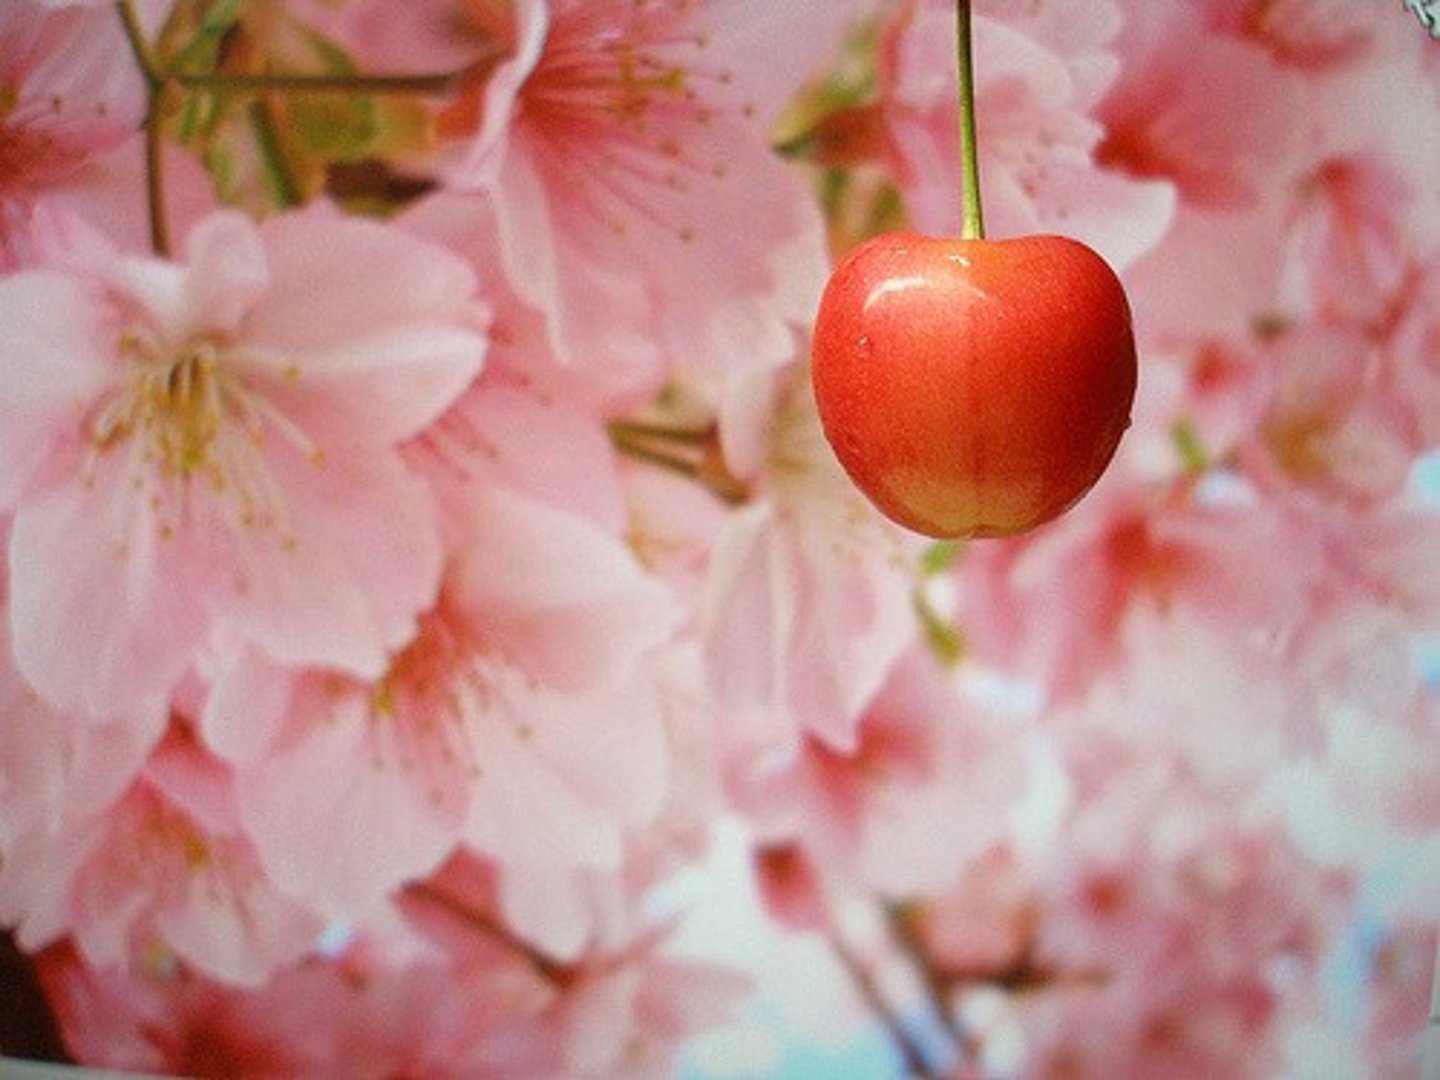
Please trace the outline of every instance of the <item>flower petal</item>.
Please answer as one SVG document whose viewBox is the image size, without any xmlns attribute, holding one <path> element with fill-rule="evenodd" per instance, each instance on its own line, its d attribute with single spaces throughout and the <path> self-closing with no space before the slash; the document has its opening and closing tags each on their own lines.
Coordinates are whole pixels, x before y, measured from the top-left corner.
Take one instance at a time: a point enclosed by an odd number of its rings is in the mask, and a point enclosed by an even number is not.
<svg viewBox="0 0 1440 1080">
<path fill-rule="evenodd" d="M 100 349 L 104 328 L 91 291 L 77 279 L 47 271 L 19 273 L 0 282 L 0 369 L 0 495 L 0 508 L 11 507 L 65 449 L 73 450 L 81 435 L 80 422 L 89 403 L 113 378 Z"/>
</svg>

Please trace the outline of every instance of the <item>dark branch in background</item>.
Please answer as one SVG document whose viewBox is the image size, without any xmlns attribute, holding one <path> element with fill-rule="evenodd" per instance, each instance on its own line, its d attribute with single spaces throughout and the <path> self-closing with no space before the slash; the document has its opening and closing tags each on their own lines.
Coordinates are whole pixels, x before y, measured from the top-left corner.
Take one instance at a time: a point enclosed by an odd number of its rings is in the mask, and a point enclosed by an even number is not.
<svg viewBox="0 0 1440 1080">
<path fill-rule="evenodd" d="M 851 979 L 858 993 L 886 1030 L 901 1056 L 907 1076 L 930 1080 L 935 1080 L 939 1074 L 934 1071 L 922 1048 L 907 1028 L 905 1022 L 886 998 L 869 967 L 856 955 L 838 933 L 832 931 L 829 936 L 830 946 Z"/>
<path fill-rule="evenodd" d="M 65 1050 L 56 1020 L 39 983 L 31 959 L 18 949 L 11 935 L 0 935 L 0 1056 L 32 1061 L 70 1063 L 74 1060 Z"/>
<path fill-rule="evenodd" d="M 539 976 L 554 986 L 562 987 L 571 981 L 571 970 L 564 964 L 546 955 L 522 940 L 497 921 L 429 883 L 417 883 L 406 888 L 403 895 L 413 901 L 419 901 L 436 909 L 526 960 Z"/>
</svg>

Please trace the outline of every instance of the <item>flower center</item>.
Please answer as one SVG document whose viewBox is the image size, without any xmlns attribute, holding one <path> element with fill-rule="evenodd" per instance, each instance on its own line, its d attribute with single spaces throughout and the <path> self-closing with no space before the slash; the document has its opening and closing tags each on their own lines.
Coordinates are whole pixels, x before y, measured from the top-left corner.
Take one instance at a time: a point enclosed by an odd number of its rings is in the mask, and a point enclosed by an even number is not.
<svg viewBox="0 0 1440 1080">
<path fill-rule="evenodd" d="M 690 244 L 698 228 L 689 200 L 699 183 L 719 181 L 728 173 L 728 162 L 706 149 L 705 130 L 713 126 L 723 106 L 723 95 L 710 96 L 733 82 L 729 71 L 706 64 L 707 35 L 686 25 L 690 20 L 684 3 L 640 3 L 618 17 L 610 5 L 580 5 L 552 25 L 544 56 L 525 84 L 523 109 L 530 129 L 544 133 L 557 182 L 565 184 L 568 198 L 613 235 L 626 235 L 636 225 L 658 229 Z M 575 175 L 586 176 L 585 185 L 573 185 Z"/>
<path fill-rule="evenodd" d="M 174 345 L 141 328 L 124 333 L 118 350 L 130 366 L 119 388 L 94 416 L 90 430 L 92 450 L 81 475 L 87 486 L 93 483 L 97 462 L 112 450 L 127 449 L 125 480 L 129 490 L 146 502 L 162 536 L 169 536 L 180 526 L 197 480 L 218 500 L 231 524 L 243 528 L 280 528 L 283 534 L 287 515 L 264 451 L 271 432 L 315 463 L 322 459 L 319 451 L 302 430 L 260 394 L 247 387 L 219 341 L 202 336 Z"/>
<path fill-rule="evenodd" d="M 92 430 L 95 447 L 102 452 L 135 435 L 142 441 L 145 460 L 158 466 L 163 473 L 184 478 L 214 465 L 213 451 L 227 412 L 232 410 L 243 393 L 224 367 L 216 342 L 201 338 L 172 350 L 137 332 L 122 337 L 121 354 L 136 363 L 120 392 L 99 415 Z"/>
</svg>

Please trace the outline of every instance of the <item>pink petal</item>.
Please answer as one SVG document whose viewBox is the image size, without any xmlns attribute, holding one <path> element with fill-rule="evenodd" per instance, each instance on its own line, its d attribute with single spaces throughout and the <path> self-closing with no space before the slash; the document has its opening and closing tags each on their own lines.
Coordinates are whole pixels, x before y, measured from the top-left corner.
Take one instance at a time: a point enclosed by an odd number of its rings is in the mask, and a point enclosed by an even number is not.
<svg viewBox="0 0 1440 1080">
<path fill-rule="evenodd" d="M 568 790 L 565 782 L 532 753 L 525 740 L 508 727 L 497 725 L 484 729 L 483 773 L 475 785 L 471 813 L 464 834 L 467 841 L 504 864 L 579 865 L 618 866 L 623 855 L 619 825 Z"/>
<path fill-rule="evenodd" d="M 112 377 L 101 349 L 105 328 L 90 290 L 76 279 L 42 270 L 18 274 L 0 282 L 0 365 L 0 459 L 0 507 L 13 507 L 31 485 L 68 450 L 72 452 L 82 437 L 80 425 L 89 402 L 108 385 Z"/>
<path fill-rule="evenodd" d="M 486 182 L 493 181 L 494 171 L 503 160 L 505 143 L 510 134 L 520 91 L 541 58 L 550 26 L 549 5 L 542 0 L 518 0 L 513 6 L 511 57 L 495 68 L 486 84 L 481 126 L 476 138 L 459 153 L 448 178 L 453 186 L 465 189 L 464 178 Z"/>
<path fill-rule="evenodd" d="M 506 868 L 500 879 L 500 905 L 508 925 L 525 940 L 540 948 L 547 955 L 562 960 L 578 959 L 591 937 L 593 926 L 589 899 L 580 875 L 568 868 L 542 867 L 520 865 Z"/>
<path fill-rule="evenodd" d="M 219 211 L 199 223 L 186 235 L 184 257 L 188 272 L 186 282 L 186 307 L 190 325 L 181 337 L 209 332 L 233 333 L 244 316 L 271 285 L 266 253 L 253 222 L 238 212 Z"/>
<path fill-rule="evenodd" d="M 96 525 L 126 512 L 124 492 L 107 500 L 108 484 L 99 481 L 93 491 L 72 483 L 32 502 L 16 514 L 10 543 L 12 633 L 16 664 L 34 686 L 59 707 L 94 716 L 147 715 L 159 708 L 188 664 L 204 630 L 204 599 L 188 592 L 184 570 L 170 576 L 165 561 L 171 555 L 195 554 L 203 560 L 206 551 L 167 551 L 148 522 L 121 519 L 114 533 Z M 97 472 L 118 468 L 102 458 Z"/>
<path fill-rule="evenodd" d="M 607 363 L 615 357 L 628 369 L 645 372 L 650 383 L 657 379 L 653 369 L 661 359 L 656 343 L 646 334 L 650 304 L 642 283 L 631 273 L 621 274 L 599 262 L 584 235 L 590 225 L 582 219 L 573 237 L 546 198 L 547 186 L 551 182 L 544 159 L 549 149 L 518 138 L 507 152 L 495 183 L 505 194 L 497 203 L 497 224 L 506 273 L 522 300 L 545 314 L 551 345 L 561 363 L 574 368 Z"/>
<path fill-rule="evenodd" d="M 434 603 L 442 558 L 433 508 L 427 493 L 393 456 L 363 452 L 358 446 L 343 456 L 318 462 L 278 453 L 271 463 L 293 519 L 286 534 L 262 529 L 235 537 L 236 570 L 232 581 L 221 580 L 216 587 L 227 588 L 224 624 L 283 664 L 329 666 L 374 679 L 384 672 L 390 654 L 414 635 L 416 615 Z"/>
<path fill-rule="evenodd" d="M 539 700 L 536 708 L 526 710 L 521 718 L 527 727 L 531 751 L 566 782 L 568 788 L 603 813 L 632 829 L 651 822 L 661 807 L 669 774 L 670 757 L 668 739 L 654 686 L 646 674 L 621 687 L 599 691 L 573 699 L 558 695 Z"/>
<path fill-rule="evenodd" d="M 276 748 L 243 770 L 238 779 L 242 818 L 267 871 L 281 887 L 334 919 L 356 921 L 377 910 L 388 894 L 408 879 L 424 877 L 435 869 L 457 840 L 468 803 L 469 764 L 462 758 L 440 761 L 423 746 L 424 727 L 438 720 L 404 713 L 375 716 L 368 706 L 366 690 L 352 685 L 329 695 L 315 687 L 300 697 L 290 718 L 291 734 Z"/>
<path fill-rule="evenodd" d="M 760 503 L 735 513 L 715 542 L 704 599 L 702 637 L 710 677 L 721 701 L 731 706 L 752 709 L 771 706 L 783 698 L 788 640 L 796 620 L 795 599 L 786 587 L 784 562 L 771 542 L 773 507 Z"/>
<path fill-rule="evenodd" d="M 467 840 L 505 865 L 616 868 L 621 861 L 623 831 L 652 819 L 663 799 L 669 757 L 657 701 L 652 690 L 642 686 L 578 696 L 528 692 L 506 679 L 511 688 L 493 719 L 476 728 L 475 741 L 481 773 L 473 788 L 474 799 L 466 832 Z"/>
<path fill-rule="evenodd" d="M 672 634 L 679 614 L 669 590 L 646 574 L 625 545 L 583 519 L 498 488 L 475 487 L 461 504 L 470 524 L 463 549 L 457 554 L 449 591 L 468 629 L 498 655 L 544 685 L 568 690 L 627 678 L 641 658 Z"/>
<path fill-rule="evenodd" d="M 465 453 L 457 460 L 470 482 L 497 484 L 545 505 L 564 508 L 572 514 L 589 521 L 611 535 L 622 535 L 627 526 L 626 492 L 622 487 L 617 457 L 600 415 L 538 391 L 489 369 L 471 393 L 447 415 L 440 432 L 441 440 L 453 440 Z"/>
<path fill-rule="evenodd" d="M 326 347 L 288 355 L 266 349 L 241 348 L 237 358 L 239 367 L 247 369 L 277 411 L 302 429 L 319 454 L 339 454 L 353 443 L 392 444 L 411 437 L 442 414 L 471 383 L 481 367 L 486 342 L 482 335 L 461 326 L 399 325 L 361 337 L 341 339 Z"/>
<path fill-rule="evenodd" d="M 224 666 L 213 673 L 213 682 L 198 719 L 198 729 L 206 746 L 219 757 L 238 765 L 253 762 L 267 752 L 279 736 L 291 706 L 296 680 L 295 672 L 272 662 L 253 648 L 228 649 Z"/>
<path fill-rule="evenodd" d="M 180 957 L 202 973 L 226 983 L 248 986 L 264 985 L 279 968 L 295 963 L 311 949 L 322 926 L 314 915 L 277 893 L 263 876 L 251 852 L 237 847 L 217 853 L 206 872 L 192 875 L 183 902 L 158 914 L 155 927 Z"/>
<path fill-rule="evenodd" d="M 496 308 L 486 368 L 493 373 L 497 367 L 522 379 L 540 394 L 585 404 L 607 412 L 649 399 L 654 391 L 655 350 L 653 342 L 609 331 L 602 326 L 586 326 L 584 340 L 577 346 L 552 341 L 549 315 L 535 305 L 534 296 L 553 293 L 554 284 L 535 283 L 528 288 L 528 302 L 502 269 L 502 243 L 493 202 L 482 194 L 463 194 L 443 189 L 423 199 L 397 220 L 407 230 L 442 244 L 465 257 L 481 279 L 481 292 Z M 598 296 L 575 296 L 575 302 L 613 307 L 616 295 L 607 289 Z M 550 255 L 538 247 L 522 264 L 522 280 Z M 640 319 L 644 300 L 632 291 L 630 302 Z"/>
<path fill-rule="evenodd" d="M 386 337 L 403 328 L 463 324 L 465 320 L 483 317 L 483 308 L 476 306 L 474 273 L 456 256 L 391 226 L 312 211 L 276 216 L 259 227 L 270 271 L 271 287 L 245 320 L 244 337 L 290 355 L 329 350 L 339 343 Z"/>
<path fill-rule="evenodd" d="M 501 85 L 470 156 L 450 170 L 450 182 L 485 190 L 494 197 L 505 269 L 524 301 L 547 313 L 553 343 L 562 360 L 575 366 L 593 364 L 596 344 L 607 354 L 627 339 L 660 347 L 643 360 L 718 370 L 742 360 L 762 367 L 786 359 L 794 348 L 789 324 L 810 317 L 827 269 L 823 223 L 801 176 L 778 158 L 721 74 L 730 63 L 753 58 L 716 55 L 708 43 L 706 12 L 688 6 L 626 9 L 581 5 L 551 9 L 548 27 L 533 7 L 521 32 L 522 59 L 496 73 Z M 630 76 L 614 42 L 620 40 L 668 59 L 685 92 L 650 88 Z M 632 94 L 645 122 L 635 125 L 626 108 L 614 109 L 615 95 Z"/>
</svg>

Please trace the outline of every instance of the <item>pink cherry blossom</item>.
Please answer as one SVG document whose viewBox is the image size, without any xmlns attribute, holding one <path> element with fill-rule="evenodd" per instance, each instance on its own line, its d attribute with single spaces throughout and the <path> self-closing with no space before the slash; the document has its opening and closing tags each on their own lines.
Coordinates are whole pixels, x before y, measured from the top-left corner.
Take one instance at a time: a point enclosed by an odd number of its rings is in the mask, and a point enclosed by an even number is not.
<svg viewBox="0 0 1440 1080">
<path fill-rule="evenodd" d="M 1344 0 L 1249 0 L 1241 4 L 1229 0 L 1206 0 L 1199 6 L 1206 8 L 1208 27 L 1263 45 L 1278 61 L 1317 73 L 1351 64 L 1363 58 L 1373 46 L 1382 21 L 1369 18 L 1367 13 Z"/>
<path fill-rule="evenodd" d="M 1437 255 L 1433 254 L 1417 268 L 1413 291 L 1397 315 L 1395 325 L 1380 355 L 1380 382 L 1390 404 L 1401 411 L 1405 418 L 1405 427 L 1422 446 L 1433 447 L 1440 443 L 1440 347 L 1440 274 L 1436 274 Z"/>
<path fill-rule="evenodd" d="M 681 1040 L 727 1019 L 746 983 L 733 973 L 715 966 L 666 956 L 657 937 L 570 968 L 551 969 L 471 925 L 466 960 L 453 965 L 433 958 L 376 967 L 357 946 L 331 961 L 315 958 L 284 970 L 261 988 L 230 987 L 183 967 L 134 975 L 84 966 L 72 950 L 60 946 L 42 955 L 41 972 L 69 1044 L 86 1060 L 111 1068 L 191 1075 L 385 1075 L 493 1077 L 579 1076 L 672 1076 Z"/>
<path fill-rule="evenodd" d="M 25 933 L 33 946 L 46 945 L 67 932 L 88 964 L 132 970 L 169 963 L 177 957 L 223 981 L 256 985 L 278 967 L 296 959 L 311 947 L 323 924 L 312 912 L 278 892 L 264 875 L 253 849 L 238 829 L 231 785 L 224 769 L 178 730 L 154 753 L 139 776 L 104 812 L 71 824 L 18 868 L 38 885 Z"/>
<path fill-rule="evenodd" d="M 936 659 L 917 649 L 901 658 L 860 719 L 855 747 L 839 751 L 812 737 L 787 756 L 772 755 L 736 762 L 731 779 L 737 805 L 750 819 L 763 845 L 798 844 L 822 878 L 833 875 L 881 895 L 899 897 L 939 890 L 952 882 L 959 867 L 1004 839 L 1010 812 L 1025 794 L 1027 774 L 1022 743 L 999 717 L 977 702 L 961 698 Z M 943 832 L 926 824 L 945 821 Z"/>
<path fill-rule="evenodd" d="M 131 59 L 119 19 L 109 5 L 58 5 L 32 0 L 16 0 L 0 10 L 0 269 L 14 266 L 13 234 L 23 226 L 37 197 L 69 185 L 97 157 L 119 146 L 137 128 L 144 110 L 143 82 Z"/>
<path fill-rule="evenodd" d="M 1384 161 L 1373 157 L 1340 157 L 1325 160 L 1297 181 L 1297 194 L 1288 225 L 1288 242 L 1293 288 L 1302 294 L 1291 303 L 1297 309 L 1375 327 L 1383 326 L 1403 299 L 1415 256 L 1410 248 L 1403 211 L 1413 203 L 1413 195 Z"/>
<path fill-rule="evenodd" d="M 222 675 L 206 719 L 206 738 L 241 765 L 237 782 L 242 819 L 271 875 L 335 918 L 354 918 L 371 910 L 402 881 L 429 873 L 458 843 L 468 843 L 508 867 L 559 868 L 619 865 L 625 831 L 654 817 L 664 790 L 667 756 L 656 688 L 645 675 L 641 661 L 672 632 L 673 610 L 667 589 L 648 579 L 619 544 L 585 520 L 496 487 L 470 485 L 447 496 L 455 530 L 464 529 L 465 547 L 454 554 L 438 606 L 421 618 L 419 633 L 374 681 L 323 671 L 287 672 L 253 658 Z M 335 820 L 352 823 L 338 835 Z"/>
<path fill-rule="evenodd" d="M 1170 759 L 1069 726 L 1075 801 L 1042 864 L 1040 918 L 1030 959 L 1044 987 L 1028 1008 L 1029 1066 L 1041 1072 L 1065 1066 L 1112 1074 L 1267 1075 L 1280 1066 L 1289 1025 L 1314 1016 L 1307 1002 L 1351 897 L 1349 877 L 1307 857 L 1278 821 L 1248 820 L 1235 812 L 1234 798 L 1189 773 L 1184 757 Z"/>
<path fill-rule="evenodd" d="M 163 710 L 137 717 L 113 716 L 99 722 L 56 712 L 39 699 L 13 667 L 7 621 L 0 623 L 0 712 L 5 734 L 0 741 L 0 923 L 14 928 L 21 946 L 34 949 L 63 931 L 73 871 L 104 815 L 138 777 L 153 746 L 161 737 L 168 718 Z"/>
<path fill-rule="evenodd" d="M 485 340 L 474 329 L 471 275 L 443 252 L 383 227 L 314 213 L 279 217 L 258 228 L 233 213 L 206 218 L 188 237 L 184 263 L 115 255 L 78 268 L 26 270 L 0 282 L 0 311 L 11 332 L 0 347 L 7 421 L 0 439 L 0 504 L 13 508 L 11 610 L 16 659 L 26 678 L 57 704 L 96 713 L 143 709 L 168 692 L 207 640 L 246 640 L 281 661 L 329 663 L 358 674 L 376 674 L 413 631 L 416 612 L 434 600 L 441 554 L 431 500 L 394 451 L 395 444 L 428 423 L 469 383 L 478 369 Z M 387 265 L 409 285 L 396 293 L 381 276 L 351 273 L 362 265 Z"/>
<path fill-rule="evenodd" d="M 651 366 L 641 356 L 624 348 L 609 352 L 595 340 L 584 364 L 569 363 L 552 348 L 545 313 L 521 297 L 504 272 L 502 243 L 494 207 L 486 196 L 442 189 L 418 201 L 396 220 L 406 231 L 446 247 L 469 262 L 480 282 L 480 289 L 493 309 L 491 350 L 487 357 L 487 374 L 493 383 L 497 370 L 535 396 L 563 408 L 568 406 L 588 412 L 596 425 L 613 414 L 648 403 L 653 393 Z M 570 468 L 608 459 L 608 454 L 579 453 L 566 449 Z M 591 483 L 579 478 L 568 495 L 582 500 Z M 503 423 L 505 416 L 516 418 L 519 412 L 503 408 L 494 419 Z M 567 471 L 551 467 L 547 471 L 557 480 Z M 502 394 L 478 394 L 479 402 Z"/>
<path fill-rule="evenodd" d="M 1158 487 L 1117 477 L 1106 481 L 1057 526 L 1015 541 L 974 547 L 957 563 L 959 624 L 977 659 L 1035 683 L 1056 701 L 1082 693 L 1100 674 L 1126 664 L 1123 651 L 1127 624 L 1147 612 L 1170 624 L 1201 620 L 1257 643 L 1279 640 L 1303 620 L 1309 598 L 1309 585 L 1320 568 L 1318 537 L 1294 530 L 1294 521 L 1244 491 L 1208 497 L 1190 481 Z M 1254 553 L 1283 547 L 1291 574 L 1271 574 Z"/>
<path fill-rule="evenodd" d="M 275 1075 L 315 1077 L 334 1074 L 504 1077 L 553 1074 L 560 1057 L 536 1018 L 555 993 L 520 957 L 492 951 L 486 962 L 461 971 L 435 960 L 378 968 L 343 957 L 333 963 L 314 959 L 283 970 L 262 987 L 236 988 L 184 968 L 128 976 L 113 969 L 87 967 L 72 950 L 59 946 L 41 957 L 41 971 L 68 1044 L 82 1059 L 103 1067 L 180 1075 Z"/>
<path fill-rule="evenodd" d="M 791 352 L 787 320 L 808 318 L 826 271 L 822 226 L 801 179 L 776 158 L 750 113 L 759 106 L 745 97 L 748 71 L 764 71 L 763 51 L 726 50 L 723 17 L 742 8 L 750 20 L 744 38 L 759 41 L 772 21 L 789 22 L 780 5 L 648 3 L 619 8 L 590 0 L 524 1 L 514 9 L 514 54 L 486 82 L 481 130 L 461 145 L 444 175 L 451 186 L 487 192 L 494 201 L 505 269 L 521 298 L 544 313 L 553 349 L 564 363 L 579 366 L 623 357 L 649 371 L 653 389 L 672 364 L 716 368 L 783 361 Z"/>
<path fill-rule="evenodd" d="M 1413 409 L 1387 385 L 1388 354 L 1369 334 L 1340 325 L 1310 322 L 1276 336 L 1266 343 L 1264 359 L 1274 384 L 1272 398 L 1257 427 L 1255 444 L 1241 452 L 1247 468 L 1271 495 L 1304 494 L 1363 506 L 1393 496 L 1405 485 L 1413 459 L 1426 445 L 1415 425 Z"/>
<path fill-rule="evenodd" d="M 854 746 L 857 717 L 917 631 L 910 595 L 920 545 L 879 517 L 843 475 L 821 433 L 806 367 L 797 367 L 733 381 L 721 415 L 721 437 L 731 472 L 754 486 L 755 499 L 732 514 L 714 543 L 701 608 L 700 635 L 713 686 L 724 706 L 759 721 L 761 741 L 807 731 L 842 752 Z"/>
<path fill-rule="evenodd" d="M 404 881 L 425 876 L 463 845 L 501 865 L 507 897 L 545 882 L 559 898 L 587 874 L 617 871 L 630 832 L 653 819 L 665 794 L 670 758 L 658 687 L 649 670 L 653 654 L 673 633 L 679 613 L 666 586 L 648 576 L 620 539 L 627 526 L 617 466 L 600 418 L 563 379 L 543 373 L 545 346 L 512 296 L 496 291 L 495 348 L 485 373 L 446 413 L 406 445 L 406 457 L 438 493 L 448 565 L 438 604 L 421 616 L 418 635 L 394 653 L 379 679 L 354 678 L 328 669 L 287 670 L 254 653 L 221 671 L 204 718 L 207 742 L 238 765 L 241 812 L 271 874 L 336 919 L 371 913 Z M 536 936 L 578 947 L 588 934 L 585 912 L 549 899 L 544 906 L 509 904 L 506 913 Z M 407 217 L 407 228 L 444 234 L 457 249 L 478 253 L 484 238 L 451 213 L 464 203 L 451 197 Z M 338 818 L 352 823 L 341 835 L 329 823 Z M 310 811 L 294 815 L 297 796 Z"/>
<path fill-rule="evenodd" d="M 1099 119 L 1106 131 L 1096 154 L 1102 163 L 1135 176 L 1166 179 L 1178 187 L 1184 199 L 1199 205 L 1241 205 L 1268 197 L 1300 148 L 1299 110 L 1304 97 L 1296 74 L 1280 68 L 1262 48 L 1238 39 L 1205 33 L 1199 5 L 1165 6 L 1129 2 L 1119 48 L 1127 61 L 1099 107 Z"/>
<path fill-rule="evenodd" d="M 987 229 L 993 236 L 1060 231 L 1086 241 L 1122 269 L 1159 241 L 1170 222 L 1174 199 L 1168 180 L 1135 179 L 1097 163 L 1095 155 L 1104 132 L 1094 113 L 1101 92 L 1117 70 L 1110 42 L 1117 26 L 1115 7 L 1109 3 L 1086 5 L 1082 13 L 1059 18 L 1051 8 L 1033 15 L 1011 5 L 998 5 L 974 16 L 976 112 L 984 118 L 979 150 Z M 893 169 L 910 217 L 921 230 L 958 234 L 960 205 L 958 132 L 955 117 L 954 5 L 929 2 L 905 6 L 890 27 L 881 70 L 885 125 L 894 158 Z"/>
</svg>

